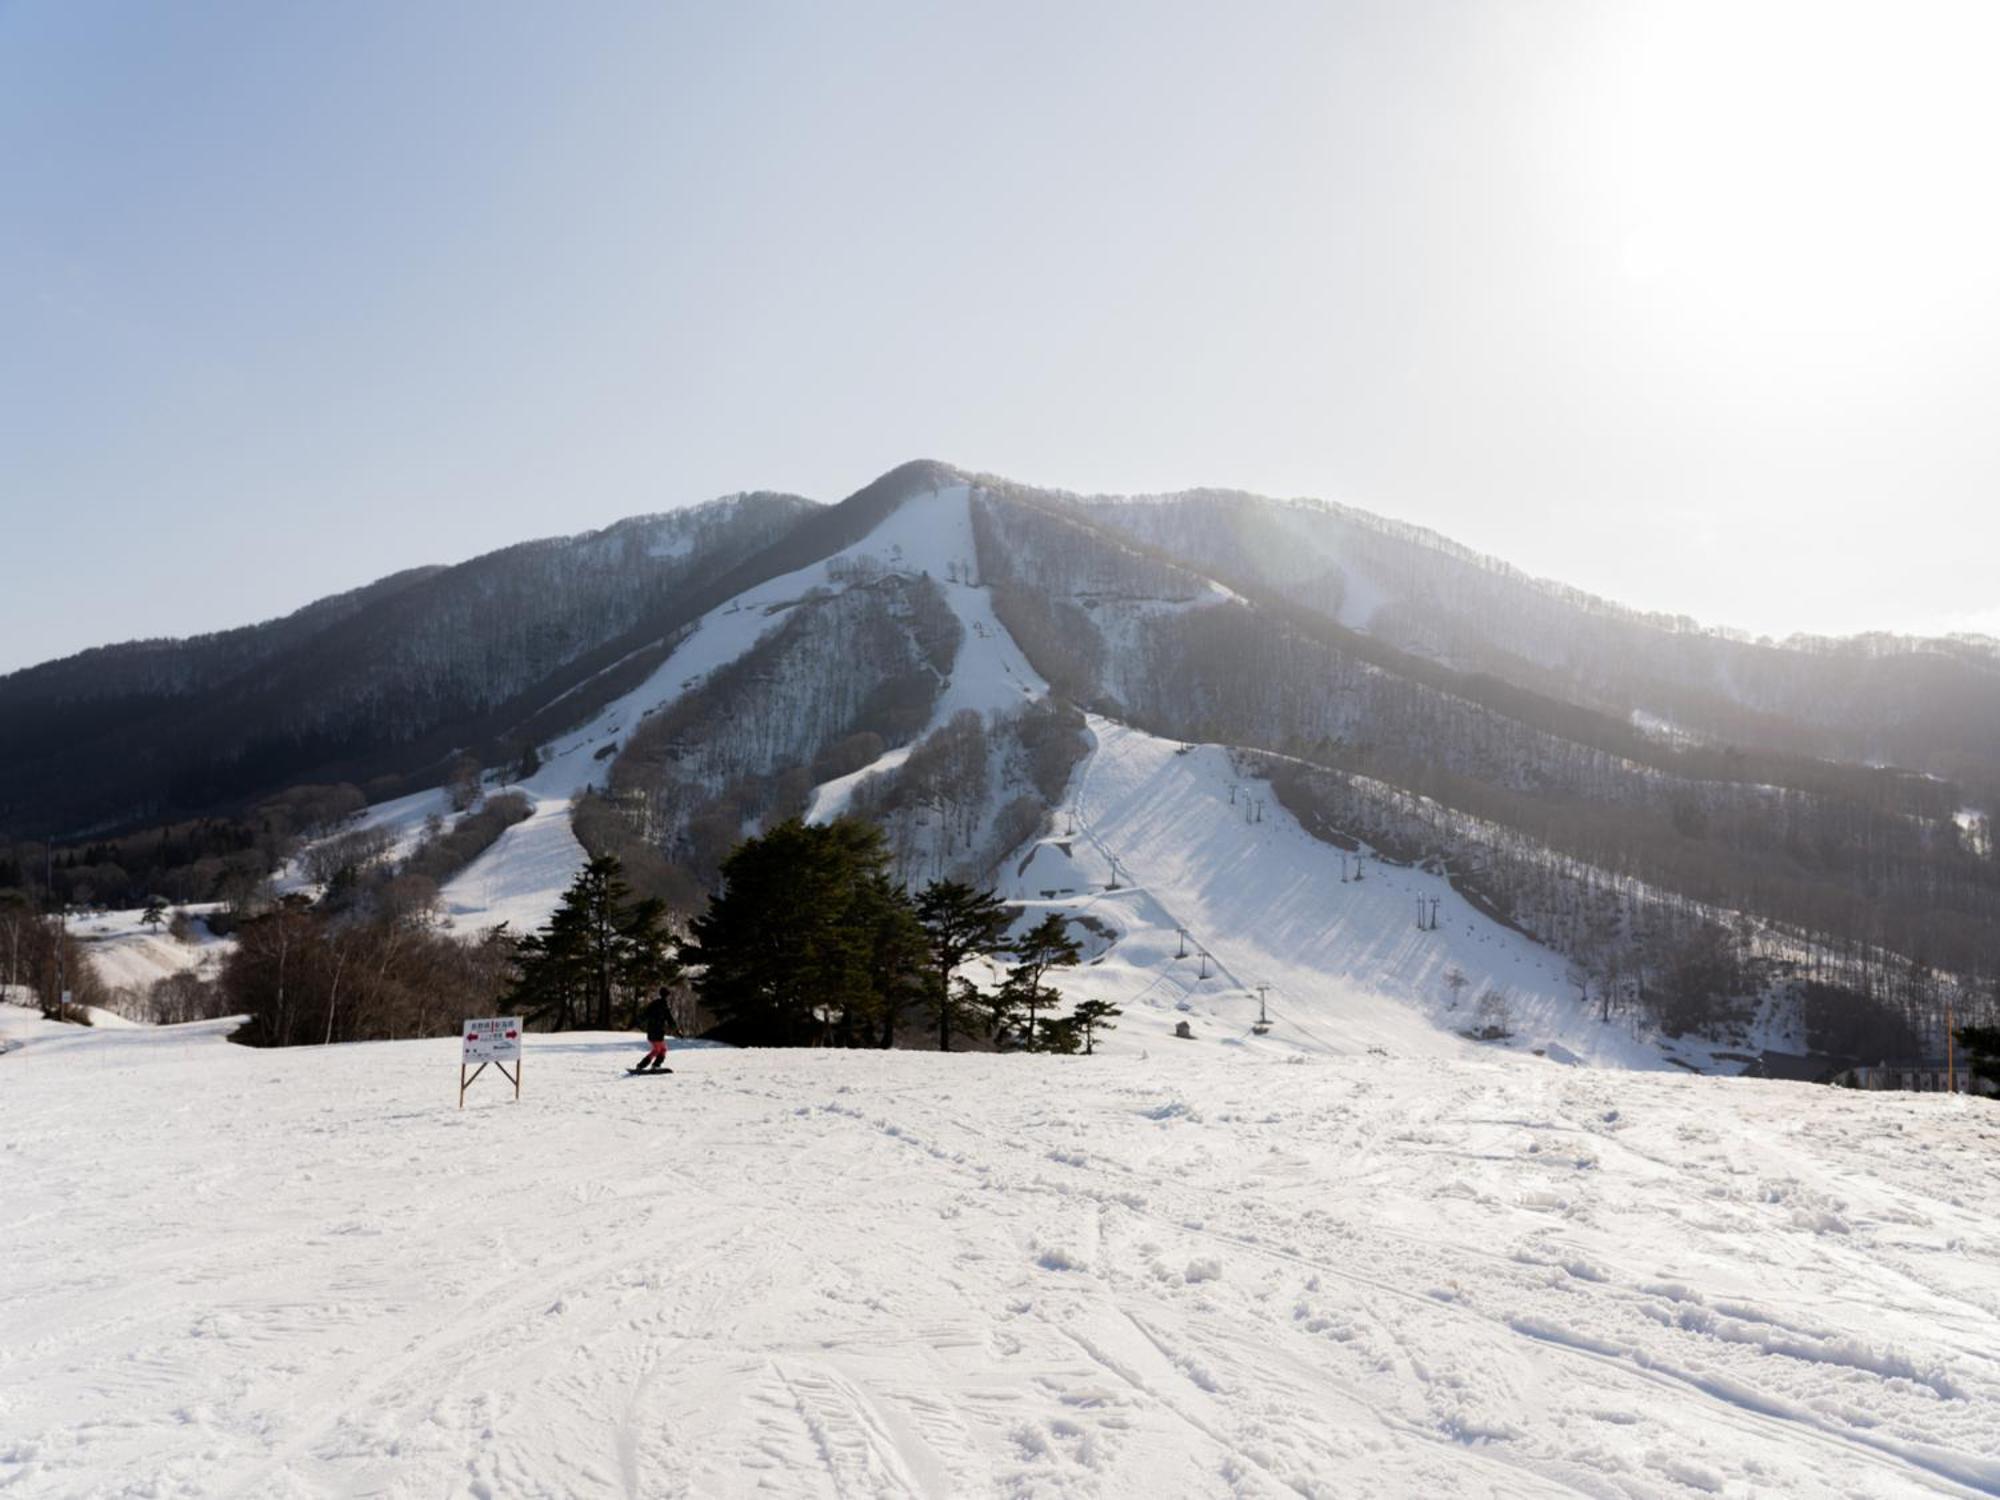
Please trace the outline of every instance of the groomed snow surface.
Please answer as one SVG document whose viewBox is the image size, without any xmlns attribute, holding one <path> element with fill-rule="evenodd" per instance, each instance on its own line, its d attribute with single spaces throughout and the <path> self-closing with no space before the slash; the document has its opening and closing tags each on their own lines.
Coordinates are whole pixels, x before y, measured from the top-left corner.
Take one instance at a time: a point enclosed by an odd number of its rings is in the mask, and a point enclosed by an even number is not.
<svg viewBox="0 0 2000 1500">
<path fill-rule="evenodd" d="M 633 1038 L 531 1037 L 521 1098 L 483 1078 L 458 1112 L 454 1041 L 257 1052 L 226 1044 L 221 1026 L 86 1032 L 0 1009 L 0 1171 L 6 1206 L 0 1298 L 0 1493 L 13 1496 L 1447 1496 L 1926 1495 L 2000 1492 L 2000 1254 L 1992 1228 L 2000 1112 L 1974 1100 L 1565 1067 L 1520 1054 L 1302 1059 L 1160 1042 L 1144 1055 L 1073 1057 L 687 1050 L 670 1078 L 626 1078 Z"/>
<path fill-rule="evenodd" d="M 1496 1046 L 1609 1067 L 1716 1066 L 1706 1045 L 1636 1033 L 1627 1016 L 1601 1023 L 1595 1006 L 1580 999 L 1559 955 L 1477 912 L 1444 878 L 1382 860 L 1366 849 L 1354 856 L 1313 837 L 1275 800 L 1267 783 L 1238 775 L 1224 746 L 1181 746 L 1095 715 L 1088 721 L 1092 743 L 1049 836 L 1017 855 L 1002 873 L 1001 892 L 1024 907 L 1028 922 L 1053 909 L 1099 935 L 1090 963 L 1057 979 L 1069 999 L 1106 999 L 1127 1013 L 1107 1047 L 1127 1052 L 1167 1037 L 1185 1020 L 1197 1041 L 1270 1054 L 1366 1052 L 1461 1057 Z M 1474 1044 L 1460 1035 L 1500 1020 L 1509 1034 L 1502 1043 Z M 1267 986 L 1268 1033 L 1255 1034 L 1259 985 Z M 1436 927 L 1418 927 L 1419 900 L 1436 919 Z M 1465 980 L 1456 993 L 1446 981 L 1454 969 Z M 1483 1012 L 1479 1000 L 1490 993 L 1503 999 Z"/>
</svg>

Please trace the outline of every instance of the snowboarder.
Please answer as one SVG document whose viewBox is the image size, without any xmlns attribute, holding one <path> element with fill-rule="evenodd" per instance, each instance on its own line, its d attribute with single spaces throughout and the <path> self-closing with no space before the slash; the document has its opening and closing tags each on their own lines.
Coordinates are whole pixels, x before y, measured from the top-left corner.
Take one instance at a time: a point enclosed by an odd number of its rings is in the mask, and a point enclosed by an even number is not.
<svg viewBox="0 0 2000 1500">
<path fill-rule="evenodd" d="M 642 1012 L 640 1018 L 644 1025 L 650 1049 L 647 1055 L 631 1072 L 672 1072 L 665 1066 L 668 1049 L 666 1039 L 670 1016 L 670 1010 L 667 991 L 662 987 Z"/>
</svg>

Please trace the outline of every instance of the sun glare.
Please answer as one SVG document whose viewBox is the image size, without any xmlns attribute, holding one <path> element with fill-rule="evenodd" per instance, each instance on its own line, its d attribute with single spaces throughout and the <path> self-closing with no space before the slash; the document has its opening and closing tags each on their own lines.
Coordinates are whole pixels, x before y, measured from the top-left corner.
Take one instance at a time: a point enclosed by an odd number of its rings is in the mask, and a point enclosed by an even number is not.
<svg viewBox="0 0 2000 1500">
<path fill-rule="evenodd" d="M 1790 346 L 1809 355 L 1823 342 L 1862 345 L 1852 352 L 1887 358 L 1969 319 L 1993 317 L 1992 275 L 2000 212 L 1991 188 L 2000 103 L 1989 74 L 2000 33 L 2000 6 L 1977 4 L 1901 6 L 1789 3 L 1662 6 L 1633 14 L 1622 38 L 1603 167 L 1614 175 L 1622 271 L 1661 299 L 1677 318 L 1695 317 L 1726 338 Z"/>
</svg>

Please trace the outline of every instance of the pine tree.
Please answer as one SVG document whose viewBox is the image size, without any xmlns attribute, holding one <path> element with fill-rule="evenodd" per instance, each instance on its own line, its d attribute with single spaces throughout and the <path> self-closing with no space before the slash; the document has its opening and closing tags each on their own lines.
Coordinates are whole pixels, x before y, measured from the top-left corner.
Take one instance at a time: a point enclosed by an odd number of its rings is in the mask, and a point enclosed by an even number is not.
<svg viewBox="0 0 2000 1500">
<path fill-rule="evenodd" d="M 1114 1029 L 1113 1018 L 1122 1015 L 1122 1010 L 1109 1002 L 1097 999 L 1088 999 L 1078 1004 L 1067 1020 L 1081 1035 L 1085 1055 L 1093 1055 L 1095 1032 Z"/>
<path fill-rule="evenodd" d="M 161 897 L 154 896 L 149 898 L 141 919 L 143 925 L 156 931 L 165 919 L 165 904 Z"/>
<path fill-rule="evenodd" d="M 1081 960 L 1081 945 L 1070 935 L 1066 921 L 1060 914 L 1051 911 L 1016 943 L 1013 950 L 1019 962 L 1011 968 L 1003 992 L 1011 997 L 1012 1004 L 1027 1015 L 1026 1044 L 1031 1051 L 1037 1048 L 1037 1013 L 1061 997 L 1043 982 L 1049 969 L 1076 965 Z"/>
<path fill-rule="evenodd" d="M 871 1002 L 866 1012 L 855 1017 L 859 1025 L 872 1025 L 875 1042 L 882 1048 L 894 1047 L 901 1017 L 925 998 L 922 972 L 926 951 L 925 934 L 908 896 L 883 873 L 872 874 L 858 891 L 859 919 L 869 935 L 869 971 Z M 857 1032 L 853 1040 L 860 1044 L 870 1039 Z"/>
<path fill-rule="evenodd" d="M 587 976 L 591 1024 L 600 1030 L 611 1027 L 613 992 L 625 960 L 624 931 L 630 890 L 616 856 L 600 855 L 591 858 L 566 892 L 564 902 L 579 911 L 581 940 L 580 958 Z"/>
<path fill-rule="evenodd" d="M 1066 1017 L 1052 1017 L 1042 1025 L 1033 1050 L 1046 1053 L 1069 1055 L 1079 1051 L 1082 1039 L 1081 1031 L 1074 1015 Z"/>
<path fill-rule="evenodd" d="M 971 1012 L 983 1018 L 988 1036 L 1005 1049 L 1021 1022 L 1022 1017 L 1019 991 L 1010 984 L 1003 984 L 989 994 L 974 993 L 969 1004 Z"/>
<path fill-rule="evenodd" d="M 672 936 L 665 929 L 665 905 L 651 898 L 634 904 L 618 858 L 609 855 L 593 857 L 574 879 L 545 928 L 520 940 L 514 956 L 516 979 L 507 999 L 525 1014 L 564 1030 L 583 1024 L 606 1030 L 612 1025 L 615 1000 L 620 994 L 630 998 L 679 982 L 681 967 Z"/>
<path fill-rule="evenodd" d="M 620 948 L 618 974 L 628 998 L 628 1006 L 634 1017 L 651 995 L 679 984 L 684 974 L 676 940 L 667 928 L 667 905 L 662 899 L 648 896 L 629 908 L 619 925 Z"/>
<path fill-rule="evenodd" d="M 907 905 L 887 882 L 889 854 L 879 829 L 850 819 L 815 827 L 793 820 L 739 845 L 722 864 L 723 890 L 693 924 L 688 959 L 703 970 L 695 982 L 704 1004 L 748 1044 L 798 1045 L 814 1041 L 852 1044 L 862 1040 L 870 1021 L 893 1041 L 895 1019 L 908 998 L 916 942 Z"/>
<path fill-rule="evenodd" d="M 931 1005 L 938 1024 L 939 1051 L 950 1051 L 955 1021 L 964 1019 L 967 1010 L 962 991 L 953 990 L 953 972 L 969 958 L 994 952 L 1002 947 L 1011 915 L 992 892 L 979 892 L 958 881 L 934 881 L 917 897 L 916 914 L 925 931 L 930 959 Z"/>
<path fill-rule="evenodd" d="M 1955 1034 L 1958 1044 L 1966 1054 L 1966 1067 L 1971 1076 L 1988 1082 L 2000 1091 L 2000 1027 L 1965 1027 L 1957 1030 Z"/>
</svg>

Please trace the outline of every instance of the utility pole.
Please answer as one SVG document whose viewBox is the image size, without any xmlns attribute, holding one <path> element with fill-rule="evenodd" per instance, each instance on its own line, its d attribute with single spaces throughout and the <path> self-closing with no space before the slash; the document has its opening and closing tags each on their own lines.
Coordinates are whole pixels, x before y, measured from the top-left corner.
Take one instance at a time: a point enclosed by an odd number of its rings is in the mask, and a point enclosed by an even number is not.
<svg viewBox="0 0 2000 1500">
<path fill-rule="evenodd" d="M 1954 1023 L 1955 1019 L 1953 1001 L 1948 995 L 1946 1005 L 1947 1092 L 1956 1093 Z"/>
<path fill-rule="evenodd" d="M 66 968 L 66 902 L 57 905 L 58 925 L 56 947 L 57 966 L 56 1017 L 59 1021 L 67 1019 L 68 999 Z M 52 903 L 55 899 L 53 883 L 53 835 L 45 846 L 46 865 L 45 875 L 48 897 Z"/>
</svg>

